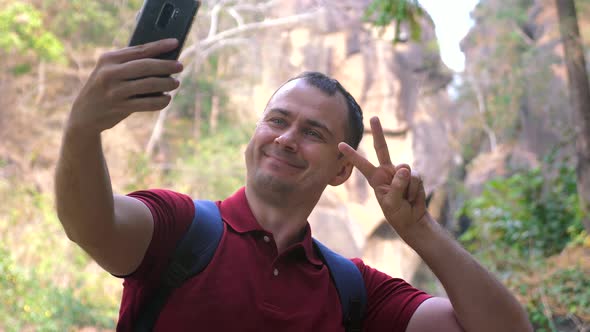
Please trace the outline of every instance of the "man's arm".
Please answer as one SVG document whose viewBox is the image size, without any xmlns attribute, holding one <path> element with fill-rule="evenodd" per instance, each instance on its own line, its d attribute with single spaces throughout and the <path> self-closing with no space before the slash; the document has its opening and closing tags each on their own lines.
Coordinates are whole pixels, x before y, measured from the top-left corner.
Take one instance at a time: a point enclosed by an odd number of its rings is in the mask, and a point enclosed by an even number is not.
<svg viewBox="0 0 590 332">
<path fill-rule="evenodd" d="M 170 96 L 160 93 L 170 91 L 178 87 L 178 81 L 166 76 L 179 72 L 183 68 L 177 62 L 153 59 L 156 55 L 172 50 L 178 46 L 177 41 L 167 40 L 107 53 L 101 57 L 94 71 L 77 97 L 65 127 L 60 155 L 56 170 L 55 192 L 58 216 L 68 237 L 82 247 L 106 270 L 116 275 L 125 275 L 134 271 L 140 263 L 150 242 L 153 230 L 153 220 L 149 209 L 141 202 L 133 198 L 113 194 L 109 175 L 101 144 L 101 132 L 112 127 L 134 112 L 161 110 L 170 102 Z M 137 95 L 155 94 L 150 96 L 138 98 Z"/>
<path fill-rule="evenodd" d="M 401 238 L 417 252 L 436 275 L 446 290 L 450 301 L 437 298 L 427 300 L 417 309 L 409 323 L 406 331 L 466 331 L 470 332 L 491 331 L 533 331 L 525 311 L 511 293 L 450 237 L 427 212 L 424 188 L 421 180 L 417 174 L 412 175 L 410 167 L 406 164 L 394 166 L 391 162 L 385 138 L 378 118 L 371 118 L 371 125 L 374 141 L 374 146 L 380 165 L 376 167 L 345 143 L 340 143 L 339 149 L 365 177 L 373 188 L 378 201 L 389 224 L 394 228 Z"/>
<path fill-rule="evenodd" d="M 423 302 L 416 310 L 413 314 L 406 328 L 405 332 L 425 332 L 429 331 L 446 332 L 463 332 L 465 331 L 457 320 L 453 307 L 448 298 L 434 297 Z"/>
<path fill-rule="evenodd" d="M 458 321 L 457 327 L 446 331 L 532 331 L 526 312 L 509 291 L 489 272 L 485 269 L 468 253 L 427 213 L 411 234 L 405 234 L 403 238 L 422 258 L 437 277 L 445 289 L 450 300 L 442 299 L 430 299 L 435 301 L 425 301 L 413 315 L 406 331 L 415 332 L 432 330 L 445 331 L 435 324 L 441 317 L 446 316 L 445 320 L 449 326 Z"/>
</svg>

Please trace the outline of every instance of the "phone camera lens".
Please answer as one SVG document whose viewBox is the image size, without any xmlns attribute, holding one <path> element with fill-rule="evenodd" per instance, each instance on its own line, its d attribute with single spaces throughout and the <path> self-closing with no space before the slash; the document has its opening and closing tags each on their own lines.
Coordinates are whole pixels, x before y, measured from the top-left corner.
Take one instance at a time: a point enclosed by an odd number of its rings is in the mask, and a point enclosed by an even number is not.
<svg viewBox="0 0 590 332">
<path fill-rule="evenodd" d="M 164 29 L 169 23 L 174 14 L 175 16 L 177 12 L 177 11 L 172 4 L 168 3 L 166 3 L 163 7 L 162 9 L 159 17 L 156 24 L 159 28 Z"/>
</svg>

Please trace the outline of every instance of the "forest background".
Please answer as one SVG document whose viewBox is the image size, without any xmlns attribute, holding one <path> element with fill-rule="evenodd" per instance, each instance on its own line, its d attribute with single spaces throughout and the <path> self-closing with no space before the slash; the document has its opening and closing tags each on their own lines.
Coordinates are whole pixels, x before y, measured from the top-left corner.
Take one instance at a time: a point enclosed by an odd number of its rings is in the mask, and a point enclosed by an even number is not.
<svg viewBox="0 0 590 332">
<path fill-rule="evenodd" d="M 454 73 L 452 107 L 453 125 L 448 126 L 456 163 L 443 186 L 455 204 L 450 204 L 448 229 L 513 291 L 526 308 L 537 331 L 587 331 L 590 327 L 590 241 L 584 227 L 576 174 L 576 123 L 565 82 L 557 88 L 546 70 L 563 65 L 564 59 L 554 54 L 554 47 L 538 47 L 539 32 L 531 24 L 532 8 L 548 1 L 481 1 L 474 13 L 475 25 L 463 48 L 476 51 L 463 73 Z M 53 192 L 53 174 L 64 121 L 78 91 L 103 51 L 125 46 L 142 3 L 138 0 L 40 0 L 0 1 L 0 331 L 21 331 L 109 330 L 115 328 L 122 282 L 105 273 L 82 251 L 68 240 L 55 215 Z M 171 107 L 159 114 L 139 114 L 108 134 L 107 154 L 116 191 L 123 192 L 152 187 L 167 187 L 199 197 L 226 197 L 243 183 L 244 167 L 240 157 L 256 119 L 239 112 L 230 94 L 236 86 L 252 84 L 260 79 L 255 72 L 227 70 L 239 66 L 239 56 L 247 42 L 256 42 L 258 31 L 284 31 L 310 20 L 312 13 L 281 16 L 280 1 L 205 1 L 186 48 L 199 50 L 184 58 L 187 69 Z M 421 24 L 429 18 L 414 1 L 374 1 L 367 9 L 366 28 L 407 26 L 407 37 L 395 33 L 393 43 L 420 43 Z M 470 190 L 468 173 L 522 141 L 532 120 L 551 127 L 554 138 L 535 154 L 526 154 L 527 163 L 510 162 L 522 151 L 514 149 L 502 155 L 504 171 L 489 177 L 478 191 Z M 587 59 L 590 35 L 590 0 L 578 0 L 576 4 Z M 493 41 L 476 38 L 483 31 L 492 31 Z M 536 108 L 543 109 L 541 117 L 530 117 Z M 561 83 L 568 81 L 562 69 Z M 318 8 L 331 2 L 319 1 Z"/>
</svg>

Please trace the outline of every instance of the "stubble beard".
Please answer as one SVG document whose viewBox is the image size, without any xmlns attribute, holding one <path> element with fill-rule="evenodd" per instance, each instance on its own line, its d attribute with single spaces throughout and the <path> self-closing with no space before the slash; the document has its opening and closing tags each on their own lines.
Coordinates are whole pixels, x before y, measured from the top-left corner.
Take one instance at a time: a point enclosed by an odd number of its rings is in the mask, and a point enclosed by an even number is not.
<svg viewBox="0 0 590 332">
<path fill-rule="evenodd" d="M 269 172 L 259 167 L 262 165 L 257 165 L 247 170 L 247 183 L 257 194 L 261 198 L 270 203 L 280 205 L 284 204 L 298 189 L 296 183 L 282 180 L 279 176 L 272 174 L 266 172 Z M 246 163 L 252 166 L 253 162 L 247 157 L 253 157 L 251 152 L 254 148 L 251 141 L 246 149 Z"/>
<path fill-rule="evenodd" d="M 270 197 L 276 199 L 280 199 L 294 192 L 295 190 L 295 185 L 281 180 L 273 175 L 257 172 L 254 177 L 254 184 L 256 188 L 257 186 L 259 192 L 266 193 Z"/>
</svg>

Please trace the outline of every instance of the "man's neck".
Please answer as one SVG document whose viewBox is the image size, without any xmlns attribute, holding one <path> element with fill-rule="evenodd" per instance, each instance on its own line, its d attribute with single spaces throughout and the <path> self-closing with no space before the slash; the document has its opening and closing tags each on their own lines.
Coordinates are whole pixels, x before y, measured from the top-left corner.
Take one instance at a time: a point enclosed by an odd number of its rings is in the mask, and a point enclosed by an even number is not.
<svg viewBox="0 0 590 332">
<path fill-rule="evenodd" d="M 278 253 L 282 253 L 286 249 L 292 245 L 302 240 L 305 228 L 307 224 L 307 220 L 317 202 L 304 201 L 293 199 L 284 195 L 280 197 L 274 196 L 273 199 L 266 199 L 262 196 L 257 194 L 251 187 L 246 186 L 246 197 L 251 210 L 257 221 L 264 229 L 272 233 L 277 246 Z"/>
</svg>

